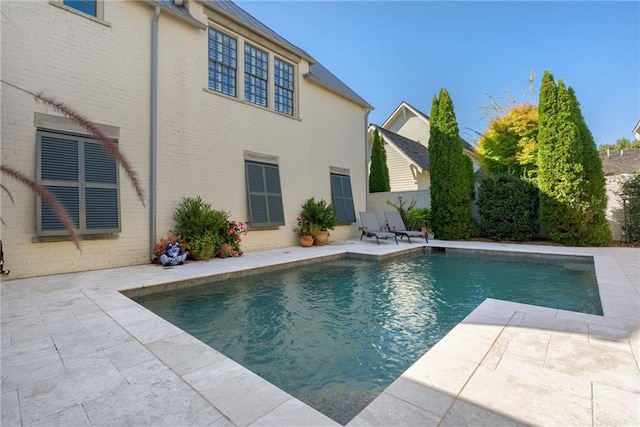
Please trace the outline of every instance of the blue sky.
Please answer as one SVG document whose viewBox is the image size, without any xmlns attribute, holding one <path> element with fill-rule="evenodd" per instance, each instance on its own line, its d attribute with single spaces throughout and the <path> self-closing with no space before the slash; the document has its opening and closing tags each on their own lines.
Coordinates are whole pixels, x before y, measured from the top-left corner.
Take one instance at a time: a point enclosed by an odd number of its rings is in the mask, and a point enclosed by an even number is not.
<svg viewBox="0 0 640 427">
<path fill-rule="evenodd" d="M 376 108 L 369 116 L 370 123 L 381 124 L 403 100 L 429 115 L 432 99 L 444 86 L 452 97 L 461 135 L 472 143 L 475 137 L 466 127 L 482 132 L 488 127 L 481 107 L 490 104 L 487 94 L 501 97 L 507 90 L 519 102 L 529 87 L 528 78 L 532 70 L 537 75 L 533 85 L 537 91 L 545 69 L 575 89 L 584 116 L 597 144 L 613 143 L 620 138 L 633 139 L 632 129 L 640 117 L 640 2 L 554 2 L 550 1 L 518 2 L 451 1 L 447 2 L 405 1 L 237 1 L 238 5 L 294 44 L 306 51 Z M 537 104 L 537 94 L 526 98 Z"/>
</svg>

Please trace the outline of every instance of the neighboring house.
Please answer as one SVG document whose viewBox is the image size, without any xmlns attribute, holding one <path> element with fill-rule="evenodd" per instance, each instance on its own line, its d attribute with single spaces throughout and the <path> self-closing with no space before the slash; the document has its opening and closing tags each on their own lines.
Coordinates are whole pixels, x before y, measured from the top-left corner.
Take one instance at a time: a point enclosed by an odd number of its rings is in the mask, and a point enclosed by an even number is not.
<svg viewBox="0 0 640 427">
<path fill-rule="evenodd" d="M 429 190 L 430 186 L 428 145 L 430 134 L 430 126 L 429 117 L 407 103 L 403 101 L 381 126 L 369 125 L 369 140 L 371 145 L 371 138 L 376 128 L 384 140 L 390 179 L 391 192 L 397 192 L 421 190 Z M 464 153 L 472 159 L 475 172 L 480 168 L 480 159 L 473 146 L 462 139 Z"/>
<path fill-rule="evenodd" d="M 340 206 L 340 223 L 332 233 L 332 240 L 346 239 L 357 235 L 355 212 L 366 209 L 366 122 L 371 106 L 313 58 L 230 1 L 179 0 L 117 1 L 95 0 L 73 1 L 2 2 L 1 56 L 2 98 L 2 164 L 16 168 L 54 192 L 77 222 L 84 239 L 79 252 L 51 210 L 23 185 L 7 177 L 2 178 L 2 235 L 5 263 L 13 278 L 150 263 L 154 243 L 174 228 L 173 213 L 183 197 L 200 195 L 215 208 L 228 211 L 232 219 L 248 222 L 249 233 L 241 244 L 245 251 L 294 245 L 297 239 L 292 231 L 302 203 L 310 197 L 324 198 Z M 83 113 L 119 144 L 120 150 L 129 158 L 145 189 L 145 204 L 140 203 L 127 179 L 98 144 L 77 125 L 12 85 L 52 97 Z"/>
<path fill-rule="evenodd" d="M 609 150 L 599 155 L 602 161 L 602 166 L 606 181 L 606 187 L 608 200 L 607 211 L 607 216 L 614 240 L 624 240 L 622 233 L 622 227 L 625 217 L 624 207 L 620 195 L 621 184 L 634 174 L 640 172 L 640 149 L 631 149 L 629 150 Z"/>
<path fill-rule="evenodd" d="M 635 139 L 640 141 L 640 119 L 636 124 L 634 128 L 633 127 L 633 131 L 635 138 Z"/>
</svg>

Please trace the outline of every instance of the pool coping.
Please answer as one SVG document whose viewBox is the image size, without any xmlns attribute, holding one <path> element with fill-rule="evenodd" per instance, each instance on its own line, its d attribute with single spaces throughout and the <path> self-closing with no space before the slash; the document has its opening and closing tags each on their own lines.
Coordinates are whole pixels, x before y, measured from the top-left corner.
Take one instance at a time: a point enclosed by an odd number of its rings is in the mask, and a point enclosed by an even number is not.
<svg viewBox="0 0 640 427">
<path fill-rule="evenodd" d="M 578 248 L 433 241 L 428 244 L 394 245 L 348 241 L 311 249 L 287 248 L 247 254 L 240 258 L 202 262 L 166 269 L 156 266 L 140 266 L 2 282 L 2 424 L 80 420 L 90 424 L 100 423 L 101 415 L 115 421 L 155 420 L 155 424 L 171 425 L 160 407 L 149 413 L 119 405 L 110 410 L 104 409 L 127 396 L 132 387 L 142 387 L 139 405 L 150 404 L 144 395 L 158 389 L 152 380 L 160 378 L 178 388 L 188 407 L 172 408 L 172 414 L 181 413 L 183 423 L 213 425 L 339 425 L 120 294 L 136 288 L 167 287 L 169 283 L 193 284 L 215 273 L 221 279 L 254 268 L 257 272 L 282 267 L 292 262 L 307 263 L 338 256 L 391 257 L 403 251 L 437 247 L 567 256 L 593 256 L 605 316 L 589 315 L 495 300 L 486 300 L 432 348 L 347 425 L 424 425 L 465 424 L 465 420 L 481 419 L 519 424 L 550 424 L 559 423 L 618 424 L 622 421 L 638 423 L 640 416 L 626 405 L 621 412 L 619 401 L 633 402 L 640 393 L 640 374 L 638 369 L 640 286 L 637 250 L 612 248 Z M 105 365 L 104 373 L 92 370 L 91 382 L 108 377 L 100 386 L 77 385 L 87 388 L 82 396 L 58 399 L 46 392 L 79 379 L 86 381 L 86 362 Z M 594 367 L 605 356 L 619 361 L 618 365 L 599 374 Z M 572 349 L 580 352 L 580 370 L 559 356 Z M 25 375 L 20 370 L 44 365 L 54 372 Z M 42 362 L 42 357 L 32 357 L 34 341 L 40 345 L 35 354 L 57 354 L 57 360 Z M 45 310 L 54 301 L 73 314 Z M 79 328 L 81 337 L 57 327 L 56 323 Z M 529 406 L 538 404 L 539 410 L 523 409 L 522 400 L 526 397 Z M 160 401 L 175 399 L 160 392 Z M 111 337 L 100 331 L 113 328 Z M 91 323 L 103 318 L 99 328 Z M 7 367 L 15 372 L 5 378 Z M 39 311 L 40 323 L 33 319 Z M 489 385 L 498 380 L 499 387 Z"/>
</svg>

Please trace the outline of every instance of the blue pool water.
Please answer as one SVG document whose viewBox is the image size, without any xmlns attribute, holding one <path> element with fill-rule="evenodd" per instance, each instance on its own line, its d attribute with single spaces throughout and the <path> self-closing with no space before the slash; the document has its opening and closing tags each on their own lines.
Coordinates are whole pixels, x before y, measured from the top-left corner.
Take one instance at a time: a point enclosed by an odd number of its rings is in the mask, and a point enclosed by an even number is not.
<svg viewBox="0 0 640 427">
<path fill-rule="evenodd" d="M 138 302 L 197 338 L 340 423 L 345 424 L 487 297 L 593 314 L 602 314 L 593 263 L 572 258 L 560 259 L 497 255 L 430 252 L 379 262 L 344 259 L 220 282 L 198 287 L 135 298 Z"/>
</svg>

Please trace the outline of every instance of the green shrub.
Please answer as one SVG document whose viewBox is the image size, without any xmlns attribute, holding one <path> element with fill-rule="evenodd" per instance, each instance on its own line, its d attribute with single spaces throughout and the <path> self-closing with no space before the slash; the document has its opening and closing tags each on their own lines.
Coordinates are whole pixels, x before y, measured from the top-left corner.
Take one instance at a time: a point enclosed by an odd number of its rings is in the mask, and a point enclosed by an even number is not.
<svg viewBox="0 0 640 427">
<path fill-rule="evenodd" d="M 302 206 L 301 217 L 303 221 L 308 221 L 312 229 L 319 230 L 333 230 L 337 224 L 337 219 L 332 205 L 327 203 L 323 198 L 317 201 L 312 197 L 305 202 Z"/>
<path fill-rule="evenodd" d="M 622 188 L 621 195 L 623 195 L 627 198 L 626 205 L 626 224 L 623 225 L 623 230 L 625 234 L 625 241 L 632 243 L 640 242 L 640 173 L 636 173 L 634 176 L 622 184 Z"/>
<path fill-rule="evenodd" d="M 538 229 L 538 208 L 539 204 L 538 189 L 530 182 L 511 175 L 494 175 L 482 179 L 479 194 L 478 206 L 481 217 L 481 233 L 492 240 L 500 240 L 525 241 L 531 240 L 536 236 Z"/>
<path fill-rule="evenodd" d="M 212 258 L 218 248 L 220 248 L 222 243 L 222 236 L 209 231 L 193 239 L 189 244 L 190 251 L 194 259 L 201 260 L 206 260 Z"/>
<path fill-rule="evenodd" d="M 409 210 L 407 214 L 407 218 L 405 222 L 405 226 L 409 229 L 414 230 L 421 231 L 423 227 L 429 229 L 429 223 L 431 220 L 431 210 L 427 208 L 414 208 Z"/>
<path fill-rule="evenodd" d="M 387 204 L 396 208 L 396 209 L 400 214 L 404 222 L 407 227 L 410 226 L 407 224 L 408 218 L 408 212 L 414 208 L 417 203 L 415 199 L 412 199 L 408 207 L 405 208 L 406 200 L 403 200 L 400 196 L 398 205 L 394 204 L 391 200 L 387 200 L 386 203 Z"/>
<path fill-rule="evenodd" d="M 215 240 L 216 244 L 215 251 L 219 250 L 223 240 L 222 235 L 228 229 L 229 215 L 227 212 L 213 209 L 209 203 L 204 202 L 200 196 L 194 197 L 185 197 L 180 204 L 174 213 L 173 217 L 176 223 L 175 233 L 182 236 L 189 249 L 198 241 L 207 236 L 206 240 L 210 238 Z"/>
</svg>

